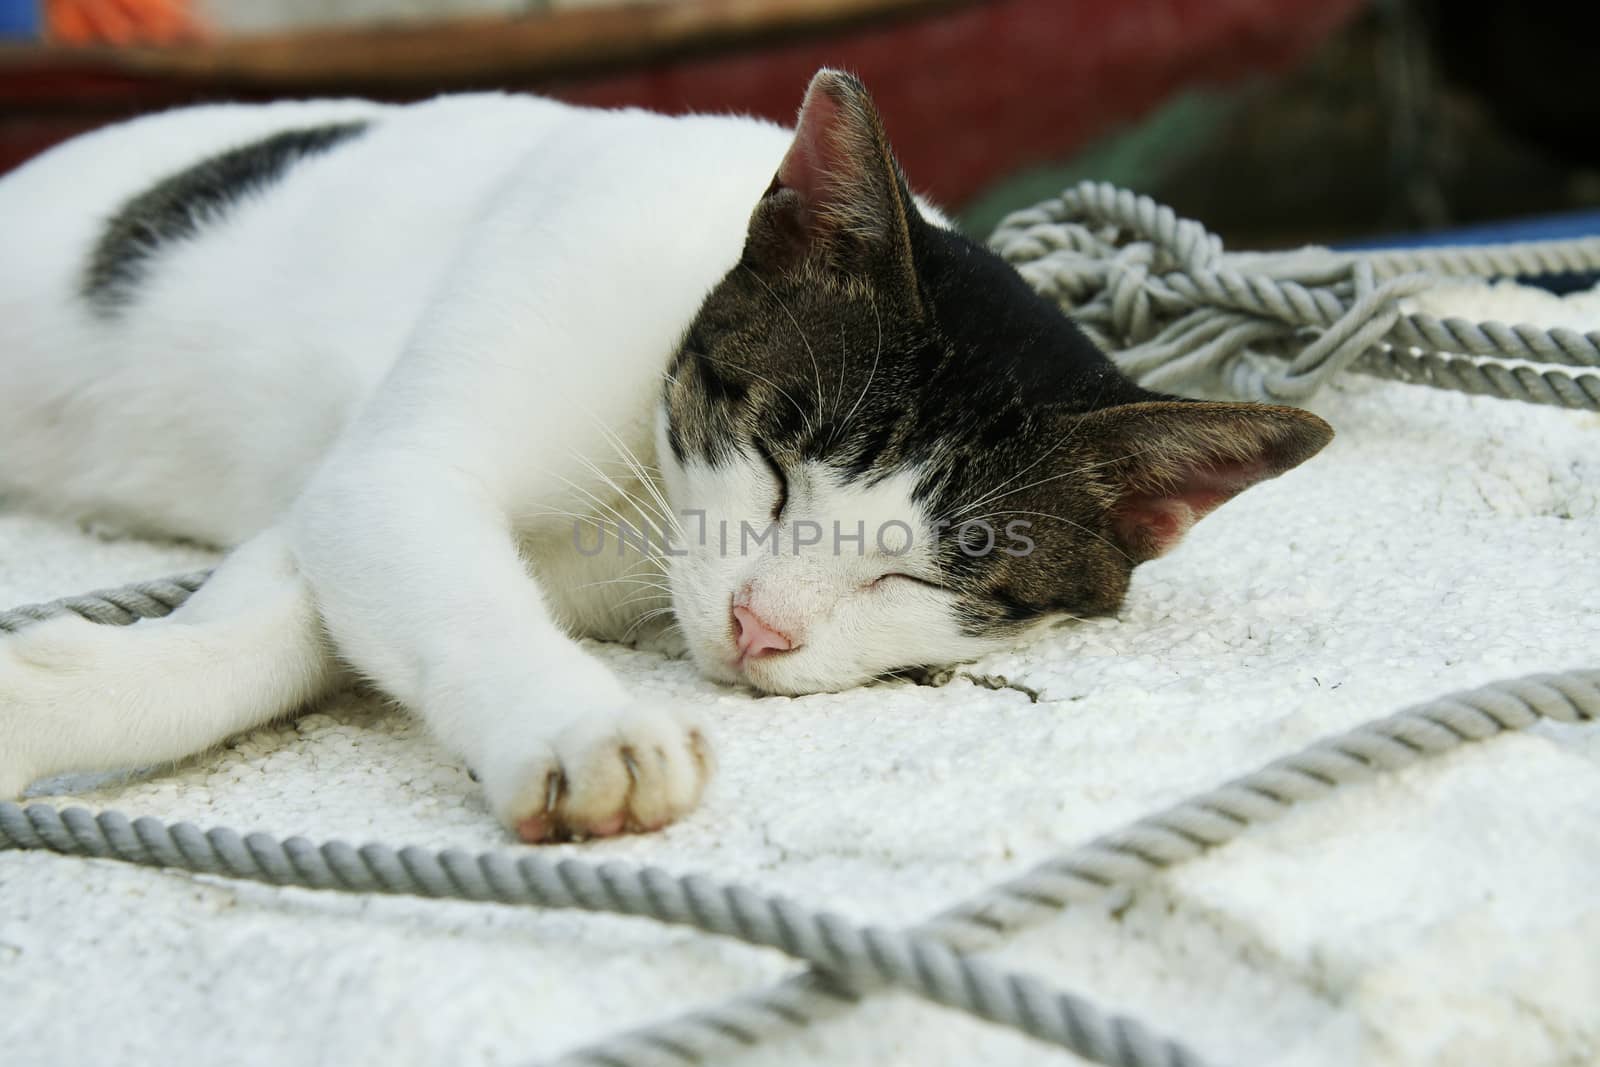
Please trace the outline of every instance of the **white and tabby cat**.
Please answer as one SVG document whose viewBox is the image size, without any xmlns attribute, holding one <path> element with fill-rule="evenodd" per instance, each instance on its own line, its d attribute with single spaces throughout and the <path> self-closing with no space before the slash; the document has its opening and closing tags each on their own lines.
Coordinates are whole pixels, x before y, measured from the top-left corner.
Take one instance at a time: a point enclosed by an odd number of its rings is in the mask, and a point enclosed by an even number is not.
<svg viewBox="0 0 1600 1067">
<path fill-rule="evenodd" d="M 1301 463 L 1330 438 L 1325 423 L 1295 409 L 1175 401 L 1134 387 L 1050 304 L 908 192 L 866 91 L 850 76 L 824 70 L 812 81 L 795 132 L 743 118 L 585 110 L 533 98 L 474 94 L 403 107 L 348 101 L 205 107 L 148 117 L 76 139 L 0 180 L 0 495 L 18 504 L 143 533 L 235 547 L 213 579 L 173 617 L 119 629 L 57 619 L 0 642 L 0 796 L 55 772 L 170 762 L 297 708 L 359 674 L 412 710 L 479 775 L 493 812 L 530 842 L 658 827 L 693 807 L 711 769 L 706 741 L 683 711 L 640 701 L 573 640 L 582 635 L 687 651 L 710 678 L 788 694 L 850 687 L 892 670 L 969 660 L 1064 618 L 1115 610 L 1135 564 L 1170 548 L 1196 519 L 1245 487 Z M 614 533 L 621 523 L 656 531 L 649 553 Z"/>
</svg>

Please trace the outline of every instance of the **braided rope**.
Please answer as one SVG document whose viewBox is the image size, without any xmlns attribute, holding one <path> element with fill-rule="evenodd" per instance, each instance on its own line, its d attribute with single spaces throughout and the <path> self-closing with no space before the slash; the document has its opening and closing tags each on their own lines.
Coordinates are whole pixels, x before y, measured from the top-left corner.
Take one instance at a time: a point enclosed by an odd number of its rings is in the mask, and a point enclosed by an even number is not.
<svg viewBox="0 0 1600 1067">
<path fill-rule="evenodd" d="M 1103 183 L 1085 182 L 1040 205 L 1008 215 L 991 238 L 991 245 L 1040 291 L 1055 300 L 1101 339 L 1123 369 L 1147 386 L 1277 402 L 1301 403 L 1342 369 L 1473 394 L 1569 408 L 1600 411 L 1600 376 L 1529 368 L 1528 363 L 1583 368 L 1600 367 L 1600 334 L 1404 313 L 1403 301 L 1450 278 L 1600 272 L 1600 239 L 1347 253 L 1310 248 L 1287 253 L 1226 253 L 1218 237 L 1149 198 Z"/>
<path fill-rule="evenodd" d="M 1370 250 L 1344 254 L 1351 258 L 1359 257 L 1371 263 L 1381 277 L 1420 270 L 1451 277 L 1527 277 L 1590 273 L 1595 270 L 1596 242 L 1592 237 L 1543 241 Z"/>
<path fill-rule="evenodd" d="M 1600 411 L 1600 376 L 1590 375 L 1571 376 L 1558 370 L 1540 370 L 1527 366 L 1508 366 L 1494 362 L 1480 362 L 1428 352 L 1386 349 L 1369 351 L 1354 368 L 1372 376 L 1477 395 L 1490 396 L 1552 406 Z"/>
<path fill-rule="evenodd" d="M 1033 977 L 1005 972 L 958 954 L 940 942 L 897 931 L 858 926 L 836 915 L 810 911 L 791 901 L 695 876 L 675 876 L 657 868 L 563 860 L 555 863 L 537 855 L 432 850 L 290 839 L 164 822 L 147 817 L 131 821 L 119 813 L 0 803 L 0 848 L 37 849 L 310 889 L 405 895 L 642 916 L 783 951 L 860 986 L 894 985 L 934 1001 L 1025 1032 L 1109 1067 L 1200 1067 L 1201 1061 L 1188 1050 L 1126 1018 L 1105 1014 L 1081 997 L 1058 992 Z"/>
<path fill-rule="evenodd" d="M 80 616 L 92 622 L 111 625 L 127 625 L 140 619 L 164 617 L 185 602 L 209 578 L 210 571 L 200 571 L 157 580 L 144 581 L 117 588 L 66 597 L 47 603 L 21 607 L 0 613 L 0 633 L 13 633 L 30 624 L 69 614 Z"/>
</svg>

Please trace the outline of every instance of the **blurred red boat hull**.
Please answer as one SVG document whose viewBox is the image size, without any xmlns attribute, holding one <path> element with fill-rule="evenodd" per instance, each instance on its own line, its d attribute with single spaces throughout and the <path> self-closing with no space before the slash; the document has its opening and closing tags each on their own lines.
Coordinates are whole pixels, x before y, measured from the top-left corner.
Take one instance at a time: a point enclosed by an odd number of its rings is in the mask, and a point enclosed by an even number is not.
<svg viewBox="0 0 1600 1067">
<path fill-rule="evenodd" d="M 221 70 L 205 74 L 130 68 L 113 53 L 13 47 L 0 51 L 0 172 L 68 137 L 141 111 L 198 101 L 355 93 L 399 100 L 424 96 L 441 89 L 510 88 L 548 93 L 577 102 L 609 106 L 634 105 L 670 112 L 732 110 L 788 122 L 811 73 L 823 64 L 853 70 L 872 88 L 903 164 L 919 190 L 948 205 L 960 206 L 992 182 L 1031 164 L 1063 159 L 1096 135 L 1142 115 L 1177 90 L 1199 84 L 1222 84 L 1291 67 L 1364 5 L 1356 0 L 993 0 L 919 13 L 905 3 L 898 16 L 785 43 L 742 42 L 725 36 L 712 45 L 585 75 L 573 69 L 452 71 L 448 78 L 374 68 L 373 75 L 244 77 Z"/>
</svg>

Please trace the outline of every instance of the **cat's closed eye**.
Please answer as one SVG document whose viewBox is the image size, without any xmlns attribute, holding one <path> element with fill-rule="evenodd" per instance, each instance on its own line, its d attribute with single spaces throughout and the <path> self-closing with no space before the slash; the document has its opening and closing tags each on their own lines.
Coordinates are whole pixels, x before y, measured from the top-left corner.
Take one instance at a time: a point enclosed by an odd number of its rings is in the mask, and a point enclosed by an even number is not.
<svg viewBox="0 0 1600 1067">
<path fill-rule="evenodd" d="M 777 486 L 777 492 L 771 514 L 772 522 L 779 522 L 788 502 L 789 488 L 786 474 L 769 449 L 761 440 L 757 439 L 752 442 L 756 450 L 773 475 Z"/>
<path fill-rule="evenodd" d="M 903 572 L 889 572 L 878 577 L 868 584 L 868 589 L 881 589 L 896 582 L 904 582 L 939 591 L 948 591 L 947 587 L 934 580 Z"/>
</svg>

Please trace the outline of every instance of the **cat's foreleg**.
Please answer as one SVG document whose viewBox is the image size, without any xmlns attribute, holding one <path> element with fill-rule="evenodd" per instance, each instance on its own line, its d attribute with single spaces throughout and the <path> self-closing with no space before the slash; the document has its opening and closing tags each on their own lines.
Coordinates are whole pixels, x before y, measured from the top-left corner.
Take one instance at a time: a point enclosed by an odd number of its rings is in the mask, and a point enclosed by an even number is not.
<svg viewBox="0 0 1600 1067">
<path fill-rule="evenodd" d="M 335 685 L 340 672 L 328 654 L 309 589 L 299 575 L 281 529 L 265 531 L 233 552 L 199 591 L 172 615 L 123 627 L 99 625 L 72 615 L 43 622 L 0 640 L 0 796 L 14 796 L 34 780 L 57 773 L 137 767 L 182 759 L 299 708 Z"/>
<path fill-rule="evenodd" d="M 612 673 L 559 628 L 517 548 L 509 518 L 493 492 L 451 463 L 405 450 L 342 455 L 324 469 L 296 506 L 294 525 L 295 548 L 341 656 L 422 717 L 436 737 L 477 773 L 493 813 L 529 842 L 659 827 L 693 808 L 711 771 L 710 753 L 696 721 L 682 710 L 636 700 Z"/>
</svg>

